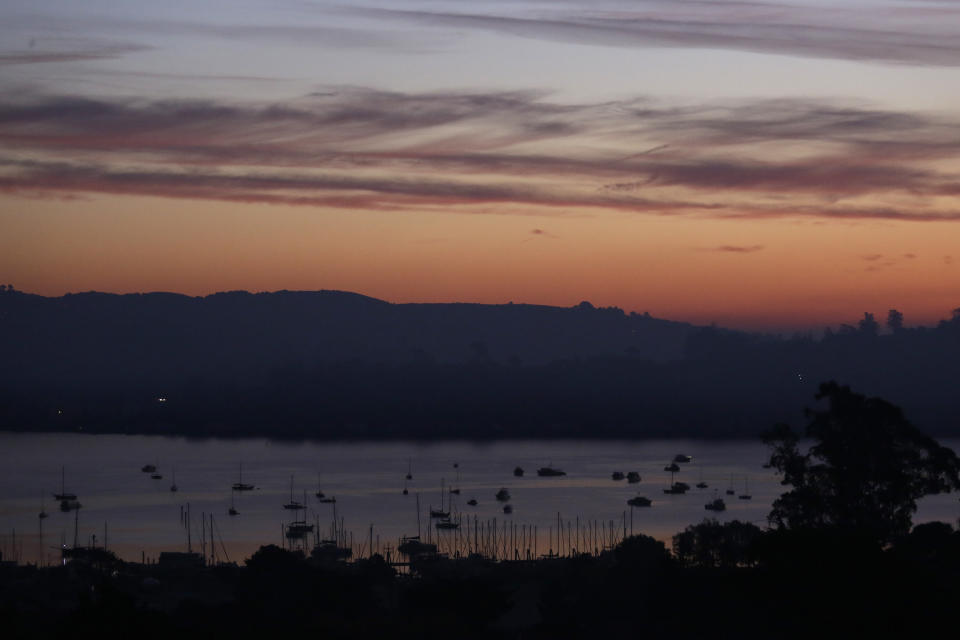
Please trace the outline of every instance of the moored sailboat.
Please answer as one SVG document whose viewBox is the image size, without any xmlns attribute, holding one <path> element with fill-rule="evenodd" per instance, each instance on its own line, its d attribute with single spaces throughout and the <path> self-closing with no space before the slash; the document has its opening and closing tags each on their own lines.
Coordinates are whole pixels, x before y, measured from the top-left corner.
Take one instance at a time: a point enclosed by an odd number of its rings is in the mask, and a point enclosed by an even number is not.
<svg viewBox="0 0 960 640">
<path fill-rule="evenodd" d="M 305 504 L 294 500 L 293 495 L 293 489 L 294 477 L 292 474 L 290 477 L 290 498 L 288 502 L 283 505 L 283 508 L 289 510 L 300 510 L 306 508 Z"/>
<path fill-rule="evenodd" d="M 77 501 L 77 495 L 73 493 L 66 492 L 65 487 L 65 467 L 62 466 L 61 471 L 61 492 L 52 494 L 56 500 L 61 501 Z"/>
<path fill-rule="evenodd" d="M 242 462 L 239 466 L 239 474 L 238 481 L 232 485 L 232 491 L 250 491 L 256 489 L 252 484 L 243 483 L 242 478 Z"/>
<path fill-rule="evenodd" d="M 444 511 L 444 479 L 441 479 L 441 504 L 439 509 L 435 509 L 431 508 L 429 510 L 430 518 L 449 518 L 450 515 L 449 510 Z"/>
</svg>

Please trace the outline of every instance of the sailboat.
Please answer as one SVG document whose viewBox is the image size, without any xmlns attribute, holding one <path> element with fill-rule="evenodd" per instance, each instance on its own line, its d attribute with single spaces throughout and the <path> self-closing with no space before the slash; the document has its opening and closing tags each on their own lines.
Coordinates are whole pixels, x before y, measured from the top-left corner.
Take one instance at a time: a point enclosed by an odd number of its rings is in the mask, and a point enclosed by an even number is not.
<svg viewBox="0 0 960 640">
<path fill-rule="evenodd" d="M 151 465 L 153 468 L 153 473 L 151 473 L 151 479 L 158 480 L 163 478 L 163 475 L 157 470 L 157 466 L 155 465 Z"/>
<path fill-rule="evenodd" d="M 671 480 L 669 488 L 664 488 L 663 491 L 666 494 L 673 494 L 677 495 L 686 493 L 690 487 L 686 482 L 674 481 L 674 477 L 675 471 L 671 471 Z"/>
<path fill-rule="evenodd" d="M 419 492 L 416 495 L 417 519 L 417 536 L 403 536 L 400 540 L 397 549 L 400 553 L 412 557 L 424 554 L 432 554 L 437 552 L 437 546 L 434 544 L 421 542 L 420 521 L 420 513 Z"/>
<path fill-rule="evenodd" d="M 730 479 L 730 485 L 726 491 L 727 496 L 728 495 L 735 495 L 735 491 L 733 485 L 733 475 L 731 472 Z"/>
<path fill-rule="evenodd" d="M 173 467 L 172 470 L 172 483 L 170 487 L 170 491 L 172 492 L 176 492 L 178 491 L 178 487 L 176 483 L 175 476 L 175 467 Z"/>
<path fill-rule="evenodd" d="M 61 473 L 61 491 L 59 494 L 55 493 L 53 495 L 56 500 L 61 501 L 73 501 L 77 500 L 77 495 L 72 493 L 65 492 L 65 467 L 62 466 Z"/>
<path fill-rule="evenodd" d="M 744 477 L 744 484 L 745 486 L 744 493 L 738 496 L 739 499 L 744 500 L 751 500 L 753 496 L 749 493 L 748 486 L 748 479 L 746 475 Z"/>
<path fill-rule="evenodd" d="M 412 480 L 413 479 L 412 472 L 412 463 L 411 459 L 408 458 L 408 471 L 406 475 L 406 479 L 408 480 Z"/>
<path fill-rule="evenodd" d="M 455 487 L 451 487 L 449 491 L 452 494 L 459 495 L 461 491 L 460 490 L 460 479 L 459 464 L 455 462 L 453 467 L 457 468 L 457 479 Z"/>
<path fill-rule="evenodd" d="M 304 513 L 300 520 L 295 520 L 287 525 L 286 536 L 289 539 L 298 539 L 304 537 L 306 533 L 311 533 L 314 529 L 314 524 L 309 524 L 306 520 L 306 491 L 304 491 Z"/>
<path fill-rule="evenodd" d="M 429 511 L 430 515 L 430 518 L 449 518 L 450 514 L 449 511 L 443 511 L 444 493 L 444 480 L 442 477 L 441 482 L 441 501 L 440 510 L 431 508 Z"/>
<path fill-rule="evenodd" d="M 290 480 L 290 498 L 289 502 L 284 504 L 283 507 L 285 509 L 291 510 L 295 510 L 306 509 L 305 504 L 298 502 L 293 499 L 293 491 L 294 477 L 295 476 L 291 475 Z"/>
<path fill-rule="evenodd" d="M 402 493 L 402 494 L 406 496 L 409 492 L 407 486 L 407 482 L 405 479 Z"/>
<path fill-rule="evenodd" d="M 42 520 L 48 517 L 48 515 L 45 511 L 44 500 L 45 494 L 42 490 L 41 495 L 41 510 L 38 515 L 38 518 Z"/>
<path fill-rule="evenodd" d="M 235 516 L 239 514 L 234 505 L 234 493 L 231 489 L 231 501 L 228 513 L 229 516 Z"/>
<path fill-rule="evenodd" d="M 315 495 L 318 499 L 322 499 L 326 496 L 325 495 L 321 488 L 321 475 L 318 471 L 318 489 Z"/>
<path fill-rule="evenodd" d="M 696 487 L 701 489 L 708 488 L 708 484 L 704 481 L 703 474 L 703 469 L 701 464 L 700 466 L 700 479 L 698 483 L 697 482 Z"/>
<path fill-rule="evenodd" d="M 246 484 L 242 482 L 242 462 L 239 466 L 239 481 L 235 483 L 231 486 L 233 491 L 247 491 L 254 490 L 254 486 L 250 484 Z"/>
</svg>

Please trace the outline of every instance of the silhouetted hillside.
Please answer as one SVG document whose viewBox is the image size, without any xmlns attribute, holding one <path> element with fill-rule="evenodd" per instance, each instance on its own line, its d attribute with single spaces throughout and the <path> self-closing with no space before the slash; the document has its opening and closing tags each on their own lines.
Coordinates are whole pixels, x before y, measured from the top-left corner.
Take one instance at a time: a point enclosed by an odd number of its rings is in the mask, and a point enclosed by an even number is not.
<svg viewBox="0 0 960 640">
<path fill-rule="evenodd" d="M 526 305 L 430 304 L 393 304 L 352 293 L 333 291 L 301 292 L 282 291 L 273 293 L 226 292 L 198 298 L 166 293 L 116 295 L 92 292 L 50 298 L 16 292 L 0 295 L 0 351 L 5 355 L 0 380 L 45 384 L 129 384 L 134 381 L 161 384 L 177 383 L 185 377 L 219 382 L 259 379 L 264 370 L 349 361 L 376 364 L 489 362 L 539 364 L 569 358 L 630 353 L 656 362 L 679 358 L 691 326 L 610 309 L 595 309 L 587 303 L 572 308 Z"/>
<path fill-rule="evenodd" d="M 222 293 L 200 298 L 169 294 L 117 295 L 90 293 L 51 298 L 6 291 L 0 293 L 0 428 L 213 435 L 344 438 L 755 436 L 777 421 L 796 424 L 821 380 L 834 380 L 901 405 L 921 428 L 936 434 L 960 434 L 955 382 L 960 376 L 960 313 L 934 327 L 905 328 L 899 323 L 884 335 L 870 317 L 817 340 L 806 336 L 789 339 L 677 323 L 582 303 L 572 308 L 523 305 L 393 304 L 347 292 Z"/>
</svg>

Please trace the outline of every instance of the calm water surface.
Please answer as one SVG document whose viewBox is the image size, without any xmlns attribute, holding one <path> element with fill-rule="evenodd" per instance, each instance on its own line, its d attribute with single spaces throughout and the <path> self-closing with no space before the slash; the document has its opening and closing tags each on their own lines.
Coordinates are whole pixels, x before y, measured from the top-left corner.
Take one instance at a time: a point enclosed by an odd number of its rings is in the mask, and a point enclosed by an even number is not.
<svg viewBox="0 0 960 640">
<path fill-rule="evenodd" d="M 453 497 L 452 510 L 466 519 L 537 527 L 538 552 L 547 552 L 558 512 L 564 523 L 613 523 L 618 532 L 624 527 L 668 541 L 673 534 L 709 515 L 724 521 L 738 519 L 764 526 L 772 501 L 784 490 L 770 470 L 762 468 L 769 452 L 759 441 L 654 440 L 650 441 L 572 441 L 568 440 L 420 443 L 283 443 L 264 439 L 200 440 L 146 436 L 0 433 L 0 548 L 9 559 L 15 550 L 22 562 L 54 562 L 61 542 L 73 544 L 75 513 L 62 513 L 50 495 L 61 488 L 61 466 L 65 467 L 66 489 L 76 494 L 83 506 L 75 523 L 79 544 L 102 543 L 106 524 L 109 547 L 127 561 L 156 556 L 162 550 L 186 550 L 187 538 L 180 509 L 189 503 L 193 519 L 192 543 L 199 550 L 200 514 L 214 514 L 218 552 L 222 558 L 221 541 L 231 560 L 242 560 L 263 544 L 281 544 L 283 525 L 295 518 L 281 506 L 290 499 L 290 478 L 294 478 L 294 499 L 308 502 L 307 519 L 327 531 L 333 518 L 333 505 L 320 503 L 314 495 L 318 488 L 337 499 L 336 512 L 357 547 L 368 542 L 372 525 L 375 547 L 396 546 L 399 536 L 417 534 L 416 495 L 420 496 L 422 532 L 426 536 L 428 507 L 441 505 L 441 486 L 460 486 L 462 494 Z M 925 498 L 914 521 L 958 521 L 960 507 L 955 494 Z M 677 452 L 694 457 L 676 477 L 693 485 L 703 479 L 710 487 L 692 490 L 684 495 L 664 495 L 671 475 L 663 470 Z M 239 516 L 228 517 L 232 483 L 237 482 L 241 463 L 244 480 L 258 489 L 233 495 Z M 512 494 L 513 515 L 505 515 L 493 495 L 503 486 Z M 639 471 L 643 481 L 634 485 L 611 480 L 612 471 Z M 704 510 L 704 504 L 717 495 L 726 499 L 727 511 L 717 514 Z M 625 501 L 639 493 L 653 499 L 653 507 L 630 509 Z M 536 468 L 550 464 L 567 472 L 564 477 L 537 477 Z M 164 479 L 154 480 L 140 468 L 146 464 L 156 464 Z M 409 496 L 401 495 L 409 460 L 414 478 L 408 482 Z M 731 482 L 738 495 L 748 490 L 753 500 L 724 495 Z M 42 505 L 50 516 L 41 522 L 37 517 Z M 526 476 L 514 477 L 513 468 L 523 466 Z M 174 470 L 179 492 L 169 491 Z M 943 440 L 956 451 L 960 440 Z M 475 508 L 465 504 L 471 497 L 479 502 Z"/>
</svg>

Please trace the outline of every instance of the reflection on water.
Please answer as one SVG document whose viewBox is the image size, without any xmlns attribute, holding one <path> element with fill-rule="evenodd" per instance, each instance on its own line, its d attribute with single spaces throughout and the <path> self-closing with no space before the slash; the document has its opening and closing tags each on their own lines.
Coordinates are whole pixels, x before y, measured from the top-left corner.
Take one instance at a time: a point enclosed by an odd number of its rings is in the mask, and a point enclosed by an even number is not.
<svg viewBox="0 0 960 640">
<path fill-rule="evenodd" d="M 357 545 L 373 537 L 374 548 L 396 545 L 400 536 L 417 534 L 416 496 L 421 504 L 420 527 L 426 534 L 428 509 L 441 506 L 441 481 L 446 489 L 442 507 L 479 523 L 516 523 L 518 530 L 536 527 L 540 553 L 546 552 L 560 513 L 561 522 L 608 523 L 667 540 L 675 533 L 709 515 L 723 521 L 737 519 L 764 526 L 772 502 L 783 488 L 771 471 L 763 468 L 768 450 L 758 441 L 655 440 L 651 441 L 575 441 L 571 440 L 419 443 L 375 442 L 341 443 L 287 443 L 261 439 L 201 440 L 147 436 L 0 433 L 3 464 L 0 473 L 0 547 L 9 559 L 14 542 L 23 562 L 54 561 L 60 543 L 73 544 L 75 521 L 79 544 L 104 541 L 125 560 L 154 557 L 162 550 L 186 550 L 187 540 L 180 509 L 189 503 L 193 525 L 191 540 L 197 547 L 202 519 L 213 515 L 217 537 L 233 561 L 247 557 L 262 544 L 282 544 L 283 525 L 296 517 L 282 505 L 290 500 L 290 476 L 294 476 L 294 500 L 308 503 L 307 521 L 328 532 L 334 511 Z M 958 519 L 955 495 L 926 498 L 914 521 Z M 685 495 L 666 495 L 671 475 L 664 469 L 679 452 L 693 457 L 675 476 L 694 487 Z M 61 466 L 65 468 L 65 490 L 76 493 L 83 507 L 78 514 L 61 512 L 51 494 L 60 492 Z M 243 481 L 257 488 L 232 494 L 238 515 L 230 518 L 231 486 L 240 480 L 241 464 Z M 642 480 L 635 484 L 610 479 L 613 471 L 638 471 Z M 508 516 L 494 496 L 500 488 L 508 488 L 513 512 Z M 639 494 L 653 499 L 653 507 L 631 509 L 626 500 Z M 535 469 L 549 465 L 566 471 L 565 477 L 538 477 Z M 726 499 L 726 512 L 706 511 L 703 506 L 716 496 Z M 140 468 L 154 463 L 163 479 L 154 479 Z M 314 496 L 320 490 L 337 503 L 322 503 Z M 170 492 L 174 468 L 179 491 Z M 513 474 L 517 465 L 526 470 L 522 478 Z M 737 499 L 748 489 L 751 501 Z M 42 505 L 50 517 L 38 519 Z M 944 440 L 955 450 L 960 441 Z M 460 495 L 449 494 L 449 488 L 460 488 Z M 709 488 L 695 488 L 702 478 Z M 405 481 L 409 463 L 412 479 Z"/>
</svg>

